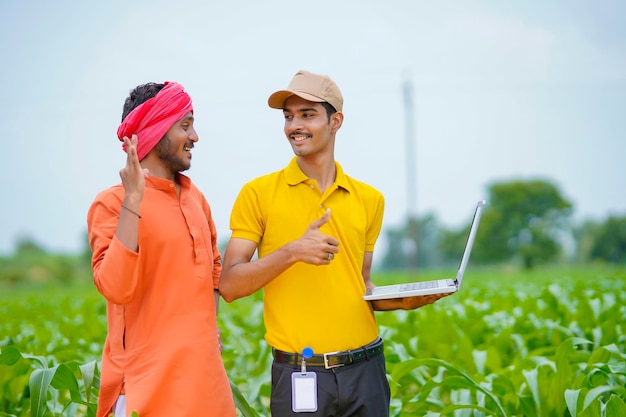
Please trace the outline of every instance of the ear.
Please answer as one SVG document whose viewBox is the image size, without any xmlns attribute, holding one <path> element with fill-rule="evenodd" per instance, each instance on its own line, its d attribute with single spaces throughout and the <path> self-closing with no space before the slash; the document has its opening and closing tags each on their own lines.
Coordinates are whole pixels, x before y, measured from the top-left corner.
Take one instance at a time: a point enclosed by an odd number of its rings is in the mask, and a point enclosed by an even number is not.
<svg viewBox="0 0 626 417">
<path fill-rule="evenodd" d="M 331 127 L 331 131 L 332 133 L 336 133 L 342 125 L 344 116 L 342 112 L 335 112 L 335 113 L 331 115 L 330 123 Z"/>
</svg>

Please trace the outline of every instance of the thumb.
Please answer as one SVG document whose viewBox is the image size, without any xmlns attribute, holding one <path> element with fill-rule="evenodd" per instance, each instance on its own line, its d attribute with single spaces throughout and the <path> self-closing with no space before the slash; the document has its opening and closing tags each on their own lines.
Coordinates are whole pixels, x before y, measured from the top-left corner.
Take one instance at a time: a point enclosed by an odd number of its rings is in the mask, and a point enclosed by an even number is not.
<svg viewBox="0 0 626 417">
<path fill-rule="evenodd" d="M 311 229 L 318 229 L 320 228 L 330 220 L 331 212 L 330 208 L 328 208 L 325 214 L 320 218 L 311 223 L 309 227 Z"/>
</svg>

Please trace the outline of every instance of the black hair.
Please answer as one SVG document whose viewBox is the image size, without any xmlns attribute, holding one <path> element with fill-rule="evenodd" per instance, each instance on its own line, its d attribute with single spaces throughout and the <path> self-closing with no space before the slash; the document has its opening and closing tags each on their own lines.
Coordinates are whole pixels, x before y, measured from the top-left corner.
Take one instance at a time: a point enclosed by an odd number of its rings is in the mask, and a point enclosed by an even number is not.
<svg viewBox="0 0 626 417">
<path fill-rule="evenodd" d="M 125 100 L 122 115 L 122 122 L 130 112 L 138 106 L 148 100 L 154 97 L 165 85 L 165 84 L 150 82 L 149 83 L 143 84 L 136 87 L 129 92 L 129 96 Z"/>
<path fill-rule="evenodd" d="M 321 102 L 321 103 L 326 110 L 329 123 L 332 115 L 337 112 L 337 111 L 334 106 L 327 102 Z"/>
</svg>

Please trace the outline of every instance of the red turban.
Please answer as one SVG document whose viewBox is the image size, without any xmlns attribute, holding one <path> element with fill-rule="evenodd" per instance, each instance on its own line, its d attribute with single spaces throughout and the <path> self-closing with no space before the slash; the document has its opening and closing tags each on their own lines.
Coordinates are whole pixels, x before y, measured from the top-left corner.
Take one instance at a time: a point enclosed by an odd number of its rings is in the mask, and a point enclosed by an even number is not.
<svg viewBox="0 0 626 417">
<path fill-rule="evenodd" d="M 117 135 L 120 141 L 125 137 L 131 138 L 134 133 L 138 138 L 137 151 L 139 160 L 143 159 L 165 134 L 173 124 L 181 119 L 188 112 L 193 112 L 192 102 L 190 97 L 184 90 L 183 86 L 175 82 L 166 81 L 164 87 L 152 98 L 139 105 L 128 114 L 118 128 Z M 127 148 L 123 143 L 124 152 Z"/>
</svg>

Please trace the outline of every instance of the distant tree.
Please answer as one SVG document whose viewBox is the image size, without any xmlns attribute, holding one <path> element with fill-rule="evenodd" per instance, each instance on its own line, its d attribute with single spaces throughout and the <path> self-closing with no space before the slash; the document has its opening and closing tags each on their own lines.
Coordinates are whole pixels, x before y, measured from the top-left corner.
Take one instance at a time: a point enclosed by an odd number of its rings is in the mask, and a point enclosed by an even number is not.
<svg viewBox="0 0 626 417">
<path fill-rule="evenodd" d="M 554 260 L 560 252 L 559 236 L 568 226 L 568 221 L 572 211 L 572 204 L 562 196 L 557 187 L 548 181 L 538 179 L 527 181 L 496 182 L 489 186 L 489 197 L 480 227 L 481 239 L 481 248 L 477 248 L 476 259 L 494 262 L 509 260 L 518 256 L 524 267 L 529 269 L 539 263 Z"/>
<path fill-rule="evenodd" d="M 573 229 L 573 236 L 576 242 L 575 261 L 581 263 L 588 262 L 591 258 L 591 250 L 601 227 L 602 227 L 600 223 L 592 220 L 587 220 L 577 225 Z"/>
<path fill-rule="evenodd" d="M 381 268 L 386 270 L 403 269 L 412 269 L 430 267 L 441 264 L 441 257 L 438 252 L 438 241 L 441 230 L 436 217 L 431 213 L 419 218 L 410 217 L 406 219 L 404 225 L 397 228 L 388 228 L 386 232 L 387 240 L 387 250 L 382 262 Z"/>
<path fill-rule="evenodd" d="M 419 218 L 417 235 L 413 237 L 417 244 L 417 262 L 419 266 L 426 267 L 441 266 L 443 261 L 441 254 L 439 251 L 438 242 L 441 238 L 442 228 L 436 216 L 432 213 L 429 213 Z"/>
<path fill-rule="evenodd" d="M 404 243 L 405 231 L 401 228 L 388 228 L 386 231 L 386 235 L 387 249 L 381 264 L 381 269 L 388 270 L 393 270 L 408 269 L 408 260 L 403 243 Z"/>
<path fill-rule="evenodd" d="M 613 263 L 622 264 L 626 264 L 626 216 L 621 217 L 615 216 L 609 216 L 605 223 L 600 224 L 595 232 L 589 255 L 592 260 L 602 260 Z"/>
<path fill-rule="evenodd" d="M 50 253 L 29 237 L 22 237 L 16 243 L 16 248 L 15 252 L 11 257 L 0 260 L 0 283 L 3 282 L 12 284 L 20 282 L 27 283 L 70 282 L 76 279 L 77 275 L 80 270 L 78 257 L 67 255 Z"/>
<path fill-rule="evenodd" d="M 464 227 L 459 230 L 442 230 L 438 245 L 438 246 L 445 262 L 448 263 L 459 260 L 464 249 L 464 246 L 467 239 L 467 232 L 469 231 L 469 227 Z"/>
<path fill-rule="evenodd" d="M 15 257 L 34 258 L 44 256 L 47 254 L 45 249 L 39 244 L 29 237 L 22 237 L 16 241 L 16 246 Z"/>
<path fill-rule="evenodd" d="M 444 259 L 445 263 L 450 266 L 458 266 L 466 245 L 468 239 L 473 215 L 462 226 L 456 229 L 446 229 L 441 231 L 439 241 L 439 250 Z M 486 235 L 481 224 L 485 221 L 482 220 L 477 232 L 471 254 L 472 263 L 485 263 L 490 262 L 488 258 L 481 254 L 485 254 L 484 246 L 484 242 Z M 490 213 L 483 212 L 482 219 Z"/>
</svg>

